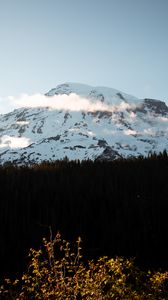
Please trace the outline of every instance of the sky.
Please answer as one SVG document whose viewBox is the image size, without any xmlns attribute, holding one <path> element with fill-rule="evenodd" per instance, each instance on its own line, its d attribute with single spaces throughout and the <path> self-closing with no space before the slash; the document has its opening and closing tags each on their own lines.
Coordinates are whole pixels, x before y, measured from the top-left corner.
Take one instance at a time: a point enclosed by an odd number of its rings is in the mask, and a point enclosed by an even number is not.
<svg viewBox="0 0 168 300">
<path fill-rule="evenodd" d="M 0 95 L 1 103 L 5 105 L 6 97 L 11 96 L 16 97 L 21 94 L 45 93 L 59 84 L 66 82 L 78 82 L 96 86 L 106 86 L 114 88 L 140 98 L 151 98 L 163 100 L 168 103 L 168 0 L 0 0 Z"/>
</svg>

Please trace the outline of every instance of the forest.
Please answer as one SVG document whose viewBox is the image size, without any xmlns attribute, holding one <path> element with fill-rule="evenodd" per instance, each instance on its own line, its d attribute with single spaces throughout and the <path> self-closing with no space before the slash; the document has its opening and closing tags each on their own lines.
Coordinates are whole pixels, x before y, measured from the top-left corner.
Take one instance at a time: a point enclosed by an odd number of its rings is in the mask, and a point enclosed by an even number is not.
<svg viewBox="0 0 168 300">
<path fill-rule="evenodd" d="M 138 264 L 144 268 L 163 269 L 168 268 L 168 223 L 167 219 L 168 207 L 168 155 L 165 151 L 157 155 L 152 154 L 146 158 L 142 157 L 110 161 L 70 161 L 66 158 L 55 162 L 44 162 L 39 165 L 17 167 L 11 164 L 7 164 L 0 167 L 0 265 L 0 276 L 16 276 L 25 269 L 28 252 L 31 247 L 39 248 L 43 237 L 48 237 L 51 228 L 54 235 L 59 231 L 65 238 L 73 242 L 80 236 L 82 240 L 82 248 L 87 258 L 94 258 L 105 255 L 112 257 L 121 256 L 128 258 L 135 257 Z"/>
</svg>

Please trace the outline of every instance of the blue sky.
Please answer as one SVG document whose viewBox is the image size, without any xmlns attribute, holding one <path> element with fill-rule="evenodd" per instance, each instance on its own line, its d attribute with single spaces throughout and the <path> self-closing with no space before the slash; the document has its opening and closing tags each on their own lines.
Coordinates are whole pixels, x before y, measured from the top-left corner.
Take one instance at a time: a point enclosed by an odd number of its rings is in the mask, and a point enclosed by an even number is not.
<svg viewBox="0 0 168 300">
<path fill-rule="evenodd" d="M 65 82 L 78 82 L 100 86 L 108 86 L 136 96 L 140 98 L 149 97 L 168 101 L 168 0 L 0 0 L 0 96 L 5 97 L 11 95 L 15 96 L 21 93 L 44 93 L 58 84 Z"/>
</svg>

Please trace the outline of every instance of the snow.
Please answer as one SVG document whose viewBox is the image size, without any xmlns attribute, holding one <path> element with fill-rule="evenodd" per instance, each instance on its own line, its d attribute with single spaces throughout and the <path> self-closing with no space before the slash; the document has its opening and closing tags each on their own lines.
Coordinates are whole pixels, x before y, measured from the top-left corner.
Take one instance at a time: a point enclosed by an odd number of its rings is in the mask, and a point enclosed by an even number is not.
<svg viewBox="0 0 168 300">
<path fill-rule="evenodd" d="M 94 159 L 102 154 L 106 146 L 116 151 L 119 156 L 125 157 L 141 155 L 147 155 L 150 151 L 154 151 L 158 152 L 168 148 L 168 114 L 156 114 L 153 110 L 146 107 L 144 112 L 136 109 L 144 105 L 144 101 L 114 89 L 103 87 L 92 87 L 87 85 L 71 83 L 67 83 L 58 86 L 47 93 L 47 97 L 64 94 L 69 95 L 75 94 L 79 97 L 84 97 L 93 103 L 100 102 L 107 107 L 114 108 L 106 111 L 96 111 L 92 112 L 79 110 L 80 111 L 53 109 L 48 107 L 24 108 L 16 109 L 10 113 L 0 116 L 0 164 L 9 161 L 16 161 L 19 163 L 39 162 L 45 160 L 63 159 L 66 155 L 69 159 Z"/>
<path fill-rule="evenodd" d="M 0 138 L 0 148 L 9 148 L 13 149 L 18 148 L 23 148 L 28 147 L 31 143 L 31 142 L 28 138 L 24 137 L 18 137 L 5 135 Z"/>
<path fill-rule="evenodd" d="M 97 99 L 102 98 L 99 96 L 103 95 L 106 100 L 106 104 L 118 104 L 124 99 L 121 99 L 119 95 L 124 96 L 122 97 L 126 99 L 124 100 L 130 104 L 135 104 L 136 102 L 136 105 L 141 104 L 142 100 L 139 99 L 131 95 L 129 95 L 118 90 L 112 88 L 104 87 L 95 87 L 88 85 L 78 83 L 74 83 L 68 82 L 67 83 L 60 85 L 59 85 L 54 89 L 50 90 L 46 95 L 49 96 L 53 96 L 56 94 L 69 94 L 74 93 L 83 97 Z"/>
</svg>

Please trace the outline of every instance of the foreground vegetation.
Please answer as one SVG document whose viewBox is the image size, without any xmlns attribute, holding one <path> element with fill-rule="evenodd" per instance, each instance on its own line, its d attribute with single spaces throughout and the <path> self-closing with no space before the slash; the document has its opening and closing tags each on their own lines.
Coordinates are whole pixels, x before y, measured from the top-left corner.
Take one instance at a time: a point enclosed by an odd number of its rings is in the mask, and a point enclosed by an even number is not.
<svg viewBox="0 0 168 300">
<path fill-rule="evenodd" d="M 22 275 L 20 280 L 17 279 L 12 282 L 8 279 L 5 280 L 6 283 L 0 287 L 0 299 L 7 300 L 26 300 L 35 299 L 40 300 L 87 299 L 89 300 L 94 299 L 98 300 L 127 299 L 152 299 L 150 300 L 168 299 L 168 272 L 144 272 L 134 266 L 134 261 L 118 257 L 114 258 L 102 257 L 95 261 L 91 260 L 86 260 L 82 257 L 81 238 L 76 241 L 76 247 L 72 249 L 69 242 L 62 240 L 61 236 L 58 231 L 54 239 L 50 235 L 50 242 L 43 238 L 43 246 L 38 250 L 30 249 L 29 257 L 30 259 L 28 271 Z"/>
</svg>

